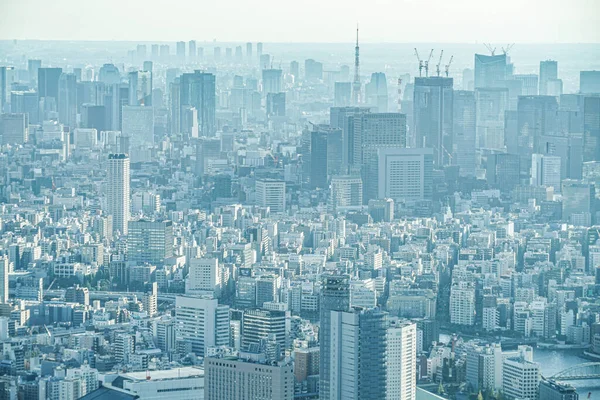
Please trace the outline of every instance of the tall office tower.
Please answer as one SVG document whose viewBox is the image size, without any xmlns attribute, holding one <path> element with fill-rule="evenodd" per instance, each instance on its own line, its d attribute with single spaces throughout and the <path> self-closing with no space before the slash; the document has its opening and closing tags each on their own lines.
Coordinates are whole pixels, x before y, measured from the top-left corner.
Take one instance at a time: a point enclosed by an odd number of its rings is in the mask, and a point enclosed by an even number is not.
<svg viewBox="0 0 600 400">
<path fill-rule="evenodd" d="M 11 84 L 13 79 L 12 74 L 13 76 L 14 67 L 0 66 L 0 114 L 6 111 L 8 100 L 7 96 L 11 89 Z"/>
<path fill-rule="evenodd" d="M 214 136 L 216 132 L 216 96 L 215 75 L 197 70 L 192 73 L 185 73 L 180 76 L 180 121 L 184 121 L 183 114 L 186 107 L 194 107 L 197 111 L 198 124 L 200 136 Z"/>
<path fill-rule="evenodd" d="M 312 59 L 306 59 L 305 62 L 305 79 L 311 81 L 317 81 L 323 79 L 323 64 Z"/>
<path fill-rule="evenodd" d="M 360 69 L 359 44 L 359 30 L 357 25 L 356 36 L 355 56 L 354 69 L 354 76 L 352 88 L 353 90 L 352 94 L 353 104 L 356 106 L 363 100 L 361 96 L 361 92 Z"/>
<path fill-rule="evenodd" d="M 89 289 L 86 287 L 81 287 L 77 284 L 76 286 L 67 288 L 65 291 L 65 302 L 76 303 L 86 306 L 90 305 L 89 298 Z"/>
<path fill-rule="evenodd" d="M 475 324 L 475 288 L 470 282 L 460 282 L 452 285 L 450 297 L 450 319 L 452 324 L 464 325 L 471 326 Z"/>
<path fill-rule="evenodd" d="M 545 379 L 540 382 L 539 389 L 539 399 L 552 400 L 579 400 L 579 396 L 576 389 L 572 386 L 567 383 L 563 383 L 557 382 L 553 380 L 545 380 Z"/>
<path fill-rule="evenodd" d="M 537 154 L 533 153 L 532 156 L 531 181 L 531 186 L 552 186 L 555 190 L 555 192 L 559 192 L 561 183 L 561 157 L 556 156 Z"/>
<path fill-rule="evenodd" d="M 595 185 L 573 180 L 562 180 L 562 194 L 563 198 L 562 207 L 562 219 L 572 224 L 580 226 L 590 226 L 593 222 L 594 215 L 596 211 L 595 206 Z"/>
<path fill-rule="evenodd" d="M 320 374 L 319 387 L 319 398 L 326 400 L 333 399 L 330 387 L 332 376 L 332 362 L 337 363 L 337 360 L 333 359 L 333 352 L 331 338 L 333 333 L 332 324 L 332 314 L 337 311 L 344 312 L 348 311 L 350 306 L 350 300 L 349 277 L 329 275 L 324 277 L 322 283 L 320 299 L 320 318 L 319 341 L 320 348 L 319 369 Z"/>
<path fill-rule="evenodd" d="M 196 41 L 194 40 L 190 40 L 188 43 L 188 59 L 193 62 L 194 61 L 197 59 L 197 50 Z"/>
<path fill-rule="evenodd" d="M 434 165 L 438 168 L 449 164 L 449 156 L 452 149 L 453 129 L 453 79 L 441 77 L 427 77 L 425 78 L 415 78 L 413 110 L 414 135 L 409 139 L 410 147 L 428 147 L 434 150 Z"/>
<path fill-rule="evenodd" d="M 380 73 L 372 73 L 370 82 L 365 85 L 365 103 L 369 106 L 375 108 L 377 112 L 382 113 L 388 112 L 388 101 L 387 82 L 385 73 L 378 72 Z"/>
<path fill-rule="evenodd" d="M 142 67 L 142 71 L 148 72 L 152 73 L 153 71 L 153 62 L 151 61 L 146 60 L 145 62 L 144 60 Z"/>
<path fill-rule="evenodd" d="M 204 49 L 201 47 L 200 46 L 197 50 L 197 59 L 200 61 L 202 61 L 204 57 Z"/>
<path fill-rule="evenodd" d="M 169 317 L 167 318 L 162 318 L 156 321 L 156 327 L 157 345 L 159 349 L 165 353 L 168 353 L 172 351 L 176 348 L 176 321 Z"/>
<path fill-rule="evenodd" d="M 129 97 L 128 106 L 152 106 L 152 71 L 135 71 L 129 73 Z"/>
<path fill-rule="evenodd" d="M 503 150 L 505 146 L 504 132 L 505 130 L 505 112 L 508 108 L 508 90 L 504 88 L 476 88 L 475 92 L 476 104 L 476 144 L 477 148 L 482 148 L 498 150 Z"/>
<path fill-rule="evenodd" d="M 282 92 L 282 69 L 262 69 L 262 92 L 265 96 L 269 93 L 277 93 Z"/>
<path fill-rule="evenodd" d="M 185 293 L 189 295 L 210 295 L 215 298 L 220 298 L 223 287 L 221 269 L 219 265 L 219 260 L 215 258 L 193 258 L 189 260 L 189 273 L 185 282 Z"/>
<path fill-rule="evenodd" d="M 506 397 L 510 399 L 524 399 L 528 398 L 533 399 L 537 398 L 540 378 L 540 368 L 538 363 L 532 362 L 520 357 L 510 357 L 504 360 L 502 369 L 503 383 L 503 392 Z"/>
<path fill-rule="evenodd" d="M 260 56 L 259 65 L 260 68 L 263 69 L 269 69 L 271 66 L 272 65 L 271 60 L 271 56 L 268 54 L 264 54 Z"/>
<path fill-rule="evenodd" d="M 529 96 L 534 96 L 538 95 L 538 76 L 534 74 L 515 74 L 513 77 L 515 81 L 520 82 L 520 95 Z"/>
<path fill-rule="evenodd" d="M 247 42 L 249 43 L 246 43 L 246 60 L 249 62 L 253 62 L 252 57 L 253 57 L 253 53 L 252 48 L 253 47 L 251 42 Z"/>
<path fill-rule="evenodd" d="M 257 59 L 260 61 L 258 62 L 262 61 L 261 58 L 263 54 L 263 44 L 262 42 L 258 42 L 256 46 Z"/>
<path fill-rule="evenodd" d="M 521 96 L 518 101 L 517 130 L 518 134 L 517 143 L 517 149 L 520 155 L 525 156 L 528 162 L 531 160 L 531 154 L 535 152 L 543 154 L 547 152 L 544 146 L 544 136 L 558 136 L 558 122 L 557 118 L 558 112 L 558 105 L 557 98 L 552 96 Z"/>
<path fill-rule="evenodd" d="M 426 148 L 413 149 L 405 148 L 381 148 L 378 152 L 378 183 L 377 187 L 378 191 L 372 198 L 379 198 L 379 199 L 390 198 L 397 202 L 401 202 L 423 200 L 431 200 L 433 192 L 433 150 Z"/>
<path fill-rule="evenodd" d="M 221 59 L 221 48 L 219 47 L 215 47 L 213 51 L 213 55 L 215 62 L 219 62 Z"/>
<path fill-rule="evenodd" d="M 115 65 L 111 64 L 104 64 L 99 71 L 98 77 L 98 81 L 104 83 L 107 87 L 114 84 L 118 84 L 121 82 L 119 69 Z"/>
<path fill-rule="evenodd" d="M 249 346 L 254 345 L 260 345 L 261 341 L 265 341 L 274 335 L 276 343 L 279 345 L 279 352 L 278 356 L 284 353 L 288 336 L 286 328 L 286 312 L 282 311 L 268 310 L 258 310 L 248 310 L 244 311 L 242 319 L 242 349 L 249 350 Z"/>
<path fill-rule="evenodd" d="M 123 106 L 122 111 L 122 131 L 123 135 L 130 137 L 131 145 L 134 146 L 139 146 L 152 145 L 154 142 L 154 109 L 150 106 Z"/>
<path fill-rule="evenodd" d="M 499 189 L 504 193 L 508 193 L 516 186 L 520 183 L 521 159 L 518 154 L 503 153 L 498 154 L 491 154 L 487 157 L 486 174 L 486 179 L 489 185 Z"/>
<path fill-rule="evenodd" d="M 548 84 L 550 80 L 558 80 L 558 68 L 557 61 L 552 60 L 540 61 L 539 84 L 539 95 L 549 95 L 548 90 Z"/>
<path fill-rule="evenodd" d="M 394 203 L 393 199 L 371 199 L 368 203 L 368 211 L 374 222 L 390 222 L 394 220 Z"/>
<path fill-rule="evenodd" d="M 221 141 L 216 138 L 200 138 L 196 146 L 196 174 L 201 176 L 205 174 L 208 170 L 209 164 L 209 160 L 213 160 L 219 158 L 221 149 Z"/>
<path fill-rule="evenodd" d="M 406 115 L 398 113 L 365 113 L 356 116 L 354 122 L 353 147 L 354 165 L 376 166 L 377 158 L 377 150 L 386 147 L 406 147 L 407 142 L 406 137 Z"/>
<path fill-rule="evenodd" d="M 6 114 L 0 114 L 0 135 L 2 138 L 2 144 L 9 144 L 13 145 L 26 143 L 28 140 L 28 132 L 29 126 L 28 115 L 20 113 L 8 113 Z"/>
<path fill-rule="evenodd" d="M 44 113 L 49 112 L 57 111 L 57 104 L 59 80 L 62 73 L 62 68 L 38 68 L 38 96 L 43 106 L 41 109 Z"/>
<path fill-rule="evenodd" d="M 151 47 L 151 57 L 153 61 L 158 61 L 159 57 L 159 45 L 157 44 L 152 44 Z"/>
<path fill-rule="evenodd" d="M 130 162 L 129 157 L 125 154 L 109 154 L 108 158 L 107 189 L 107 214 L 112 216 L 113 222 L 113 232 L 119 231 L 122 235 L 127 235 L 128 231 L 128 223 L 130 216 Z"/>
<path fill-rule="evenodd" d="M 170 100 L 169 114 L 170 132 L 173 134 L 181 132 L 180 117 L 181 110 L 180 103 L 180 79 L 176 77 L 175 81 L 169 84 L 169 102 Z"/>
<path fill-rule="evenodd" d="M 162 61 L 163 62 L 168 62 L 170 58 L 170 46 L 168 45 L 160 45 L 160 58 Z"/>
<path fill-rule="evenodd" d="M 600 71 L 593 70 L 595 71 L 580 71 L 580 94 L 596 94 L 600 93 Z"/>
<path fill-rule="evenodd" d="M 392 400 L 416 400 L 416 377 L 417 375 L 415 370 L 417 362 L 417 328 L 415 323 L 406 321 L 392 321 L 387 330 L 387 399 Z"/>
<path fill-rule="evenodd" d="M 183 63 L 186 61 L 186 46 L 185 42 L 181 41 L 180 41 L 176 43 L 176 54 L 178 62 Z"/>
<path fill-rule="evenodd" d="M 284 180 L 268 179 L 257 179 L 255 183 L 256 201 L 257 206 L 268 207 L 272 213 L 284 213 L 286 210 L 286 184 Z"/>
<path fill-rule="evenodd" d="M 229 356 L 219 357 L 209 356 L 205 360 L 204 400 L 226 400 L 249 399 L 274 400 L 294 400 L 294 379 L 293 364 L 289 361 L 274 362 L 270 360 L 260 361 Z"/>
<path fill-rule="evenodd" d="M 347 400 L 372 399 L 387 399 L 387 358 L 386 354 L 387 340 L 387 313 L 383 312 L 378 309 L 360 309 L 352 311 L 331 311 L 331 325 L 330 329 L 331 353 L 330 378 L 328 395 L 325 399 Z"/>
<path fill-rule="evenodd" d="M 286 92 L 281 92 L 279 93 L 268 93 L 266 101 L 266 111 L 268 117 L 285 117 L 286 113 Z"/>
<path fill-rule="evenodd" d="M 584 100 L 583 111 L 584 126 L 583 145 L 583 161 L 596 161 L 600 160 L 600 97 L 585 96 Z"/>
<path fill-rule="evenodd" d="M 178 334 L 184 341 L 191 343 L 192 351 L 197 355 L 204 356 L 207 348 L 213 346 L 225 346 L 229 344 L 229 306 L 218 304 L 218 300 L 208 297 L 181 296 L 176 296 L 176 315 Z"/>
<path fill-rule="evenodd" d="M 476 150 L 476 99 L 474 91 L 454 91 L 453 107 L 453 164 L 458 165 L 460 169 L 459 172 L 461 176 L 475 177 L 477 165 Z"/>
<path fill-rule="evenodd" d="M 237 63 L 239 63 L 243 62 L 243 55 L 242 46 L 236 46 L 235 51 L 235 59 Z"/>
<path fill-rule="evenodd" d="M 333 212 L 337 212 L 355 208 L 360 208 L 363 203 L 363 187 L 362 178 L 355 176 L 342 176 L 338 175 L 331 178 L 330 189 L 329 206 Z"/>
<path fill-rule="evenodd" d="M 333 129 L 327 125 L 315 125 L 312 133 L 311 131 L 310 156 L 310 179 L 312 188 L 328 188 L 328 177 L 335 175 L 340 173 L 342 152 L 342 133 L 341 129 Z"/>
<path fill-rule="evenodd" d="M 11 96 L 10 113 L 18 113 L 27 114 L 30 124 L 39 124 L 39 104 L 37 92 L 33 90 L 29 90 L 27 91 L 12 91 Z"/>
<path fill-rule="evenodd" d="M 144 288 L 144 292 L 142 297 L 142 301 L 143 309 L 147 314 L 151 318 L 157 315 L 158 311 L 158 305 L 157 301 L 158 295 L 158 285 L 155 281 L 150 283 L 146 283 Z"/>
<path fill-rule="evenodd" d="M 28 70 L 29 78 L 30 82 L 34 83 L 37 88 L 38 71 L 42 64 L 42 60 L 38 59 L 29 59 L 28 62 Z"/>
<path fill-rule="evenodd" d="M 290 74 L 294 76 L 294 81 L 297 83 L 299 81 L 300 75 L 299 63 L 296 61 L 291 61 L 290 64 Z"/>
<path fill-rule="evenodd" d="M 62 73 L 59 79 L 58 86 L 58 107 L 59 121 L 72 129 L 77 126 L 77 82 L 75 74 L 66 73 Z"/>
<path fill-rule="evenodd" d="M 6 255 L 0 257 L 0 303 L 4 304 L 8 303 L 9 295 L 9 259 Z"/>
<path fill-rule="evenodd" d="M 146 45 L 138 44 L 136 48 L 136 54 L 137 60 L 142 60 L 146 58 L 147 50 Z"/>
<path fill-rule="evenodd" d="M 342 159 L 342 168 L 345 172 L 347 166 L 354 163 L 354 146 L 355 122 L 360 123 L 360 119 L 355 120 L 354 116 L 370 113 L 370 108 L 366 107 L 334 107 L 330 109 L 330 126 L 333 128 L 338 128 L 342 130 L 342 140 L 343 144 Z"/>
<path fill-rule="evenodd" d="M 351 82 L 335 82 L 334 87 L 334 107 L 347 107 L 351 105 L 352 99 L 352 86 Z"/>
<path fill-rule="evenodd" d="M 110 130 L 110 126 L 106 122 L 106 106 L 96 106 L 87 104 L 83 104 L 81 108 L 81 128 L 95 129 L 99 132 Z"/>
<path fill-rule="evenodd" d="M 507 77 L 507 58 L 506 54 L 498 55 L 491 55 L 491 56 L 479 54 L 475 54 L 474 69 L 474 85 L 475 89 L 480 88 L 504 87 L 504 82 Z"/>
<path fill-rule="evenodd" d="M 171 220 L 161 221 L 138 220 L 136 221 L 129 221 L 128 226 L 127 253 L 128 260 L 140 263 L 158 264 L 163 262 L 168 258 L 173 256 L 173 224 Z"/>
<path fill-rule="evenodd" d="M 232 48 L 228 47 L 225 50 L 225 57 L 228 62 L 231 62 L 232 60 Z"/>
</svg>

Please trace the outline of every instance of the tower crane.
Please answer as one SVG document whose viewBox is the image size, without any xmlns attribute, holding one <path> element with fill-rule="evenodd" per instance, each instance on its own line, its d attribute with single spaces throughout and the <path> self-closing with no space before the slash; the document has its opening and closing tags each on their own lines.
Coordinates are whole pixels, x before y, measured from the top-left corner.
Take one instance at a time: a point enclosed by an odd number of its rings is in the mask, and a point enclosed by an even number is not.
<svg viewBox="0 0 600 400">
<path fill-rule="evenodd" d="M 420 58 L 417 48 L 414 48 L 416 57 L 417 57 L 419 65 L 419 74 L 420 78 L 422 76 L 422 72 L 424 65 L 424 63 Z"/>
<path fill-rule="evenodd" d="M 492 56 L 495 56 L 496 47 L 492 47 L 490 43 L 484 43 L 484 45 L 490 52 Z"/>
<path fill-rule="evenodd" d="M 503 54 L 506 55 L 507 55 L 510 50 L 512 49 L 515 44 L 513 43 L 511 44 L 507 44 L 506 48 L 504 47 L 502 47 Z"/>
<path fill-rule="evenodd" d="M 434 50 L 435 49 L 431 49 L 431 51 L 429 55 L 428 60 L 424 62 L 424 66 L 426 74 L 426 77 L 428 77 L 428 71 L 429 63 L 432 57 Z"/>
<path fill-rule="evenodd" d="M 448 64 L 445 65 L 445 74 L 447 78 L 449 74 L 449 69 L 451 64 L 453 60 L 453 55 L 452 55 L 448 63 Z"/>
<path fill-rule="evenodd" d="M 436 73 L 439 78 L 440 75 L 440 66 L 441 64 L 444 51 L 443 48 L 440 53 L 440 56 L 437 64 L 436 65 Z"/>
</svg>

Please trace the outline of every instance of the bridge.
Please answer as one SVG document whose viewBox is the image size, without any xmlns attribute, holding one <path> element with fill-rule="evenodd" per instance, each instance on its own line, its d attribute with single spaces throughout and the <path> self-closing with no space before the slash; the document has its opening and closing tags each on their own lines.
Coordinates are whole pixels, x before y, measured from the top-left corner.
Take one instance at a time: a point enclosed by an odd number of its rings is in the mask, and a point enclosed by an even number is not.
<svg viewBox="0 0 600 400">
<path fill-rule="evenodd" d="M 580 380 L 595 379 L 600 379 L 600 362 L 591 362 L 589 363 L 584 363 L 573 366 L 566 369 L 557 373 L 549 378 L 558 381 Z"/>
</svg>

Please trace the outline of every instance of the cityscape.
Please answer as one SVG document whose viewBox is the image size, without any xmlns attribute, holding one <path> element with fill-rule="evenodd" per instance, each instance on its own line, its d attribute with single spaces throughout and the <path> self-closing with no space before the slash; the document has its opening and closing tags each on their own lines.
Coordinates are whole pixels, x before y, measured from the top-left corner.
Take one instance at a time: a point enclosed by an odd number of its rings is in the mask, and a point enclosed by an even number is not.
<svg viewBox="0 0 600 400">
<path fill-rule="evenodd" d="M 0 10 L 0 78 L 0 400 L 197 400 L 600 400 L 600 24 L 588 39 L 528 40 L 524 30 L 508 43 L 481 42 L 474 29 L 469 44 L 439 28 L 437 44 L 411 38 L 362 41 L 371 25 L 353 24 L 338 43 L 305 20 L 306 28 L 323 40 L 303 43 L 275 30 L 262 41 L 244 39 L 245 23 L 226 22 L 238 40 L 216 40 L 209 34 L 160 40 L 165 29 L 146 27 L 144 40 L 108 32 L 102 41 L 85 35 L 81 21 L 71 24 L 72 37 L 21 33 L 10 16 L 18 2 L 8 1 Z M 55 9 L 55 25 L 87 16 L 84 4 L 79 10 Z M 575 1 L 578 12 L 600 15 L 600 7 Z M 100 16 L 87 20 L 91 31 L 100 32 Z"/>
</svg>

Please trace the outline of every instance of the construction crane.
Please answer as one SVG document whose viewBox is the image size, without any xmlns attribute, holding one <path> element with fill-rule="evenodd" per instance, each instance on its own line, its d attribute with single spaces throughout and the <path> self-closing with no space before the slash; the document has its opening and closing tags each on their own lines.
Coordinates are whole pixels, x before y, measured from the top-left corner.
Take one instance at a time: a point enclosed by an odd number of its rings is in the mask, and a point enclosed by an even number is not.
<svg viewBox="0 0 600 400">
<path fill-rule="evenodd" d="M 506 48 L 504 47 L 502 47 L 502 50 L 504 55 L 508 55 L 508 52 L 512 49 L 515 44 L 513 43 L 511 44 L 507 44 Z"/>
<path fill-rule="evenodd" d="M 448 64 L 445 65 L 445 74 L 447 78 L 449 74 L 449 69 L 451 64 L 453 60 L 453 55 L 452 55 L 448 63 Z"/>
<path fill-rule="evenodd" d="M 443 48 L 440 53 L 440 56 L 437 64 L 436 65 L 436 73 L 439 78 L 440 75 L 440 66 L 441 64 L 444 51 Z"/>
<path fill-rule="evenodd" d="M 495 56 L 496 48 L 497 47 L 491 47 L 493 46 L 489 43 L 484 43 L 484 45 L 488 50 L 491 54 L 493 56 Z"/>
<path fill-rule="evenodd" d="M 419 64 L 419 74 L 420 78 L 422 76 L 422 72 L 424 65 L 423 61 L 421 60 L 419 55 L 418 52 L 417 48 L 414 48 L 416 57 L 417 57 Z"/>
<path fill-rule="evenodd" d="M 425 61 L 424 66 L 426 74 L 426 77 L 428 77 L 428 71 L 429 63 L 432 57 L 434 50 L 432 48 L 427 61 Z"/>
</svg>

